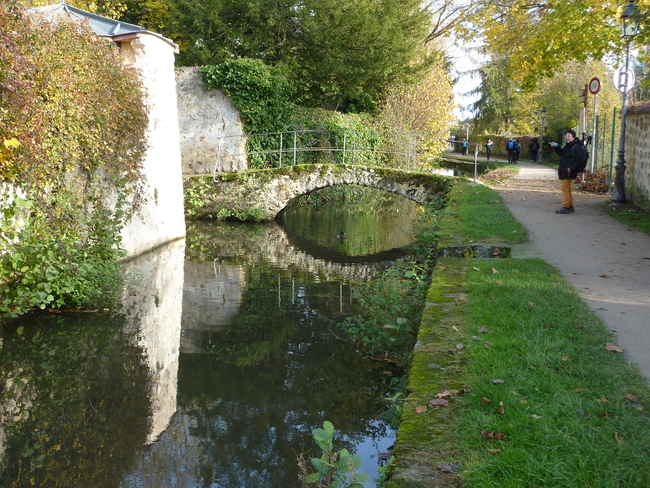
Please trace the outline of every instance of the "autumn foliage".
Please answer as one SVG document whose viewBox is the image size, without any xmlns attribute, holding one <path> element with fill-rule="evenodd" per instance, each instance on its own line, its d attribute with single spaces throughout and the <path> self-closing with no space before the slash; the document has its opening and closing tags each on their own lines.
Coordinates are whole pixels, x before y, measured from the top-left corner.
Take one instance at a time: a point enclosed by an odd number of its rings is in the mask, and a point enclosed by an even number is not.
<svg viewBox="0 0 650 488">
<path fill-rule="evenodd" d="M 120 187 L 128 187 L 138 181 L 140 165 L 145 150 L 144 133 L 148 121 L 135 71 L 127 72 L 114 45 L 94 35 L 88 27 L 67 21 L 52 23 L 30 17 L 18 9 L 15 4 L 2 2 L 0 6 L 0 111 L 0 141 L 18 140 L 19 146 L 0 159 L 0 172 L 3 179 L 28 191 L 32 196 L 61 187 L 69 188 L 71 181 L 89 190 L 99 191 L 101 182 L 109 182 Z"/>
<path fill-rule="evenodd" d="M 140 169 L 146 149 L 147 114 L 136 71 L 126 68 L 115 45 L 94 35 L 88 26 L 62 19 L 52 23 L 21 10 L 15 2 L 0 0 L 0 222 L 0 313 L 13 317 L 33 308 L 88 308 L 115 296 L 119 279 L 120 234 L 127 212 L 126 202 L 137 203 L 138 188 L 142 181 Z"/>
</svg>

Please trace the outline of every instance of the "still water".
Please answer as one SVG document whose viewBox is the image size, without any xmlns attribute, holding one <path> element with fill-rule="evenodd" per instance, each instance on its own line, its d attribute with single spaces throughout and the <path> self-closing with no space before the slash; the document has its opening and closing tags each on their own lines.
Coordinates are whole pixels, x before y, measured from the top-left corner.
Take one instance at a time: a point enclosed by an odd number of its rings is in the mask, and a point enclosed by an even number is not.
<svg viewBox="0 0 650 488">
<path fill-rule="evenodd" d="M 399 199 L 392 207 L 365 212 L 326 208 L 285 213 L 283 221 L 266 224 L 191 224 L 186 238 L 128 263 L 129 288 L 125 294 L 123 312 L 35 314 L 5 325 L 0 329 L 1 349 L 0 486 L 84 488 L 196 487 L 227 488 L 298 488 L 296 456 L 303 452 L 318 456 L 310 431 L 329 419 L 339 433 L 335 449 L 347 448 L 363 457 L 362 471 L 376 479 L 380 453 L 385 453 L 394 442 L 392 428 L 380 419 L 391 379 L 401 373 L 386 363 L 373 360 L 347 341 L 337 324 L 353 311 L 352 286 L 386 268 L 410 239 L 410 228 L 416 206 Z"/>
</svg>

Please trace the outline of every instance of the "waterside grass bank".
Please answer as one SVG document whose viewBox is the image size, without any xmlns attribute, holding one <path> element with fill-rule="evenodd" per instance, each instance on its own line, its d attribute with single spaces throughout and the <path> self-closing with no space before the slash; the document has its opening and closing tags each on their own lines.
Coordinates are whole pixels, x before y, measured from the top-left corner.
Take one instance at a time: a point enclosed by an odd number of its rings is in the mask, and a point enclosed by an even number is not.
<svg viewBox="0 0 650 488">
<path fill-rule="evenodd" d="M 481 185 L 457 184 L 441 220 L 440 246 L 468 247 L 462 257 L 440 258 L 435 267 L 409 376 L 408 394 L 397 436 L 391 478 L 383 486 L 388 488 L 469 487 L 633 487 L 650 486 L 650 415 L 650 393 L 640 374 L 627 361 L 603 323 L 591 311 L 555 268 L 540 260 L 504 258 L 508 247 L 526 241 L 526 230 L 515 221 L 497 193 Z M 475 258 L 470 245 L 479 242 L 491 244 L 493 258 Z"/>
</svg>

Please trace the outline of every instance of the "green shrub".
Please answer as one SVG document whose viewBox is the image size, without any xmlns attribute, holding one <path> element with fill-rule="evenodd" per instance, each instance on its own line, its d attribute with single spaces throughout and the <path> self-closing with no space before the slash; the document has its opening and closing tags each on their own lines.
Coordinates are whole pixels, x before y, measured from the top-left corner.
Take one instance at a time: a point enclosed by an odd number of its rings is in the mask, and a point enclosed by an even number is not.
<svg viewBox="0 0 650 488">
<path fill-rule="evenodd" d="M 136 205 L 142 180 L 141 165 L 146 149 L 147 114 L 140 82 L 135 71 L 126 68 L 115 45 L 99 38 L 83 25 L 61 19 L 54 23 L 26 16 L 15 3 L 0 0 L 0 35 L 5 49 L 0 51 L 0 141 L 4 147 L 0 154 L 0 184 L 5 184 L 0 210 L 4 218 L 0 243 L 0 311 L 10 315 L 18 315 L 31 308 L 88 308 L 113 297 L 112 287 L 118 282 L 120 250 L 119 233 L 125 217 L 123 204 L 115 205 L 116 194 L 130 198 Z M 31 202 L 28 207 L 17 195 L 21 195 Z"/>
</svg>

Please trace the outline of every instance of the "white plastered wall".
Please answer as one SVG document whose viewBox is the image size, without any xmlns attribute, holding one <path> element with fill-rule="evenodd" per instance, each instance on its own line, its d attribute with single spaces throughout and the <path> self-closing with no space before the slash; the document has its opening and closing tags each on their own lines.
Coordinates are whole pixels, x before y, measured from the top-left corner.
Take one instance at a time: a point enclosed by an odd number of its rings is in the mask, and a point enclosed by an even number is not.
<svg viewBox="0 0 650 488">
<path fill-rule="evenodd" d="M 174 45 L 157 35 L 146 32 L 138 34 L 130 40 L 130 46 L 135 54 L 135 67 L 140 73 L 146 94 L 146 104 L 149 115 L 149 125 L 147 133 L 148 148 L 143 165 L 143 174 L 145 181 L 144 204 L 139 213 L 133 216 L 122 231 L 123 246 L 127 251 L 129 257 L 136 256 L 185 235 L 185 228 L 179 130 L 178 126 L 176 84 L 174 73 Z"/>
</svg>

